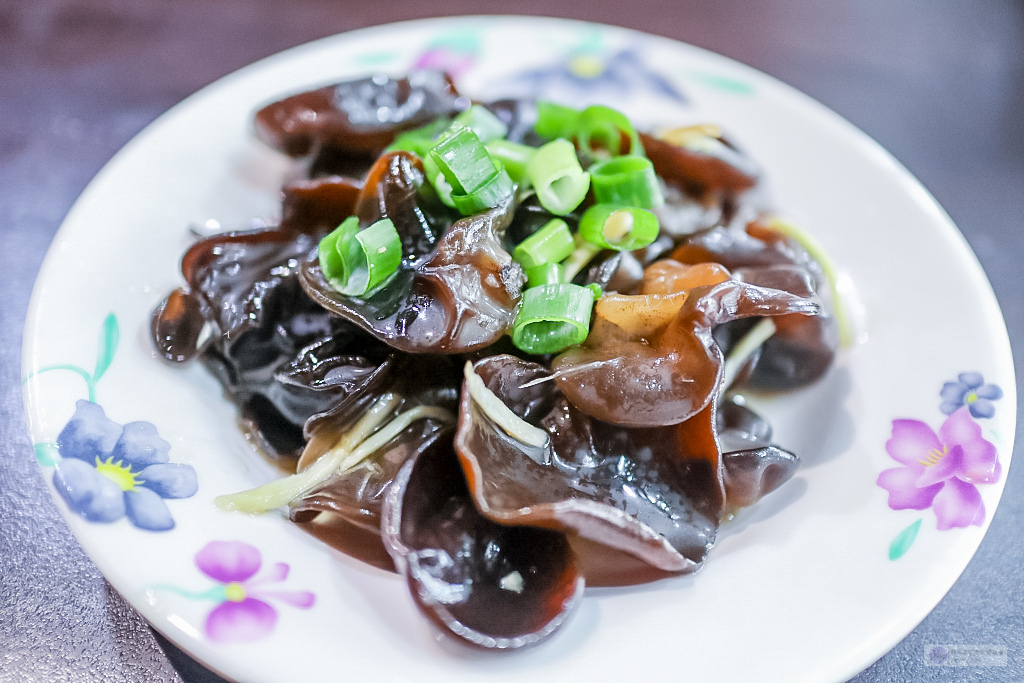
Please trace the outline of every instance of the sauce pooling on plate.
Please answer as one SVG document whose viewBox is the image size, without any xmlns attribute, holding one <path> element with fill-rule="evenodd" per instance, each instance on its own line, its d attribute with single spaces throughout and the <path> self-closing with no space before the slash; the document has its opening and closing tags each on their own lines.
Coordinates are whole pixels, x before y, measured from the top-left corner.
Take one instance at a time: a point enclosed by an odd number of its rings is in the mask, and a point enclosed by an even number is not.
<svg viewBox="0 0 1024 683">
<path fill-rule="evenodd" d="M 287 506 L 291 520 L 367 562 L 401 571 L 418 606 L 438 627 L 475 646 L 508 650 L 539 642 L 555 631 L 579 601 L 583 585 L 621 585 L 692 572 L 704 565 L 724 518 L 775 490 L 794 474 L 800 458 L 772 442 L 770 425 L 736 398 L 747 387 L 785 391 L 817 381 L 830 368 L 839 346 L 827 272 L 774 216 L 760 210 L 760 170 L 715 124 L 639 133 L 617 109 L 516 100 L 473 104 L 444 73 L 425 71 L 400 79 L 376 76 L 291 96 L 256 113 L 258 138 L 301 162 L 305 176 L 283 187 L 282 221 L 277 227 L 215 235 L 198 241 L 182 256 L 183 283 L 153 313 L 154 346 L 169 363 L 202 362 L 222 384 L 250 441 L 287 474 L 271 484 L 217 498 L 222 510 L 256 513 Z"/>
</svg>

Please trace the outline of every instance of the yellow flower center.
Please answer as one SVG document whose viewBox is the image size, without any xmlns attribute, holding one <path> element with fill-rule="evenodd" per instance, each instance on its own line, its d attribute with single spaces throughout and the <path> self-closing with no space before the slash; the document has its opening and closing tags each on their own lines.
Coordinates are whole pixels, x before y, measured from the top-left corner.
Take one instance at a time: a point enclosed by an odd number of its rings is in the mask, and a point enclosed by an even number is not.
<svg viewBox="0 0 1024 683">
<path fill-rule="evenodd" d="M 972 391 L 966 395 L 965 400 L 966 404 L 971 404 L 977 401 L 979 397 L 976 393 Z"/>
<path fill-rule="evenodd" d="M 101 461 L 97 456 L 95 467 L 96 471 L 115 483 L 123 491 L 133 491 L 137 485 L 143 483 L 136 479 L 136 474 L 132 473 L 130 466 L 122 464 L 122 460 L 114 464 L 112 456 L 105 461 Z"/>
<path fill-rule="evenodd" d="M 246 596 L 244 588 L 239 582 L 231 582 L 225 585 L 225 595 L 227 600 L 233 602 L 240 602 L 244 600 Z"/>
<path fill-rule="evenodd" d="M 927 467 L 937 464 L 944 456 L 948 454 L 949 450 L 948 446 L 943 445 L 942 450 L 935 449 L 931 449 L 925 458 L 918 461 L 921 464 Z"/>
<path fill-rule="evenodd" d="M 595 78 L 601 75 L 604 71 L 604 63 L 599 59 L 590 55 L 580 55 L 571 59 L 568 65 L 570 71 L 575 75 L 581 78 Z"/>
</svg>

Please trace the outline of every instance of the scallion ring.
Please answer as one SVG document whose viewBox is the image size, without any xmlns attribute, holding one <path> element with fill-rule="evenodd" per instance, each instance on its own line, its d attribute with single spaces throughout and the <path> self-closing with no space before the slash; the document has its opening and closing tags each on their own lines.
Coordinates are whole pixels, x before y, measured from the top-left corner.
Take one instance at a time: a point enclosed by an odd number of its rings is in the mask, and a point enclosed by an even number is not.
<svg viewBox="0 0 1024 683">
<path fill-rule="evenodd" d="M 502 139 L 495 139 L 485 143 L 485 148 L 492 157 L 503 165 L 513 181 L 520 184 L 526 177 L 526 167 L 536 152 L 536 148 Z"/>
<path fill-rule="evenodd" d="M 508 174 L 500 163 L 494 162 L 494 172 L 492 176 L 473 192 L 466 194 L 461 193 L 453 189 L 450 196 L 455 208 L 464 215 L 474 215 L 499 205 L 513 194 L 515 186 Z"/>
<path fill-rule="evenodd" d="M 318 246 L 319 263 L 324 276 L 335 290 L 347 296 L 364 296 L 372 292 L 389 279 L 398 269 L 402 256 L 401 240 L 391 220 L 384 218 L 360 232 L 357 218 L 353 216 L 347 219 L 334 231 L 322 239 Z"/>
<path fill-rule="evenodd" d="M 472 130 L 481 142 L 485 143 L 490 141 L 504 138 L 508 132 L 508 126 L 490 111 L 481 105 L 475 104 L 468 109 L 458 114 L 452 122 L 452 126 L 461 126 Z"/>
<path fill-rule="evenodd" d="M 570 138 L 574 137 L 579 122 L 580 112 L 574 108 L 547 101 L 539 101 L 536 106 L 537 110 L 537 120 L 534 126 L 534 130 L 540 137 L 550 140 L 558 138 Z"/>
<path fill-rule="evenodd" d="M 624 153 L 621 148 L 622 136 L 628 137 L 630 145 L 628 155 L 643 155 L 644 151 L 638 135 L 628 118 L 617 110 L 601 105 L 593 105 L 588 107 L 580 114 L 576 136 L 579 147 L 592 156 L 597 156 L 596 143 L 611 156 L 617 156 Z"/>
<path fill-rule="evenodd" d="M 428 155 L 453 189 L 453 193 L 469 195 L 477 191 L 492 179 L 495 173 L 495 164 L 478 137 L 471 129 L 461 127 L 456 129 L 433 148 Z"/>
<path fill-rule="evenodd" d="M 522 304 L 513 326 L 512 337 L 515 347 L 532 354 L 546 354 L 559 352 L 566 348 L 583 342 L 589 333 L 590 322 L 594 299 L 593 293 L 589 288 L 564 283 L 543 285 L 526 289 L 523 295 Z"/>
<path fill-rule="evenodd" d="M 558 219 L 552 219 L 537 231 L 517 245 L 513 252 L 513 259 L 526 269 L 550 263 L 557 263 L 568 257 L 574 249 L 574 238 L 565 221 Z"/>
<path fill-rule="evenodd" d="M 659 230 L 659 222 L 656 216 L 648 210 L 614 204 L 596 204 L 586 211 L 580 221 L 579 234 L 584 240 L 602 248 L 623 251 L 630 251 L 648 246 L 657 238 Z"/>
<path fill-rule="evenodd" d="M 547 143 L 538 149 L 526 167 L 527 175 L 537 194 L 538 199 L 544 209 L 555 215 L 565 215 L 576 209 L 586 196 L 590 183 L 590 175 L 581 168 L 573 144 L 562 137 Z"/>
<path fill-rule="evenodd" d="M 665 203 L 652 162 L 644 156 L 620 156 L 592 165 L 589 170 L 594 195 L 598 203 L 606 203 L 633 206 L 644 209 L 658 207 Z"/>
</svg>

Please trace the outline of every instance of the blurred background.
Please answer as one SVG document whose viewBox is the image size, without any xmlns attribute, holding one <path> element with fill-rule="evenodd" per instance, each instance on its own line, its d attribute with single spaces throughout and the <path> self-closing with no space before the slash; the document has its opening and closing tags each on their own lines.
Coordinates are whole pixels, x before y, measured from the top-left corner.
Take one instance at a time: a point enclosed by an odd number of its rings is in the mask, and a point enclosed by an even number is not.
<svg viewBox="0 0 1024 683">
<path fill-rule="evenodd" d="M 161 638 L 105 583 L 64 526 L 39 474 L 24 424 L 19 377 L 21 338 L 32 282 L 52 237 L 77 195 L 117 150 L 155 118 L 195 90 L 259 58 L 325 35 L 392 21 L 440 15 L 511 13 L 561 16 L 625 26 L 689 42 L 749 64 L 813 96 L 874 137 L 923 182 L 962 230 L 991 279 L 1015 347 L 1024 341 L 1024 295 L 1020 275 L 1024 247 L 1024 4 L 1017 0 L 631 0 L 591 0 L 573 5 L 527 0 L 513 4 L 475 0 L 380 0 L 370 3 L 327 0 L 0 0 L 0 681 L 221 681 Z M 981 548 L 957 584 L 936 609 L 905 641 L 858 677 L 856 681 L 1019 681 L 1024 679 L 1024 548 L 1018 530 L 1024 526 L 1024 467 L 1019 463 L 1008 471 L 1005 494 Z M 926 666 L 926 644 L 1005 645 L 1008 666 L 982 669 Z"/>
</svg>

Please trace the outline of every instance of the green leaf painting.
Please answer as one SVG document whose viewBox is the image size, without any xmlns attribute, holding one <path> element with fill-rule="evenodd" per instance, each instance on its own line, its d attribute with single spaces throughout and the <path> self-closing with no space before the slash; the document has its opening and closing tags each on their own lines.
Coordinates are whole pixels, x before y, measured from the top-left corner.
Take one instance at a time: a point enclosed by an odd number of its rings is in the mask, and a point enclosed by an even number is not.
<svg viewBox="0 0 1024 683">
<path fill-rule="evenodd" d="M 60 460 L 59 452 L 55 444 L 46 442 L 42 442 L 34 445 L 34 450 L 37 460 L 40 465 L 48 467 L 55 466 Z"/>
<path fill-rule="evenodd" d="M 117 319 L 115 313 L 110 313 L 103 319 L 98 341 L 95 367 L 91 374 L 80 366 L 69 364 L 56 364 L 42 367 L 25 377 L 23 384 L 36 375 L 59 370 L 71 372 L 80 376 L 85 383 L 87 391 L 87 400 L 91 403 L 96 403 L 96 384 L 110 366 L 118 347 L 120 333 Z M 62 459 L 55 444 L 44 442 L 34 444 L 34 451 L 38 462 L 44 466 L 53 466 Z"/>
<path fill-rule="evenodd" d="M 114 314 L 110 313 L 105 319 L 103 323 L 99 341 L 96 366 L 92 376 L 92 383 L 97 382 L 110 365 L 119 342 L 119 330 L 117 320 Z"/>
<path fill-rule="evenodd" d="M 903 556 L 910 548 L 916 539 L 916 538 L 923 519 L 919 519 L 899 533 L 889 546 L 889 560 L 896 560 Z"/>
<path fill-rule="evenodd" d="M 706 72 L 690 72 L 688 75 L 692 80 L 706 87 L 720 91 L 740 95 L 755 95 L 755 88 L 750 82 L 718 74 Z"/>
<path fill-rule="evenodd" d="M 103 321 L 99 338 L 95 370 L 91 373 L 76 365 L 66 364 L 57 364 L 43 367 L 28 375 L 22 382 L 26 383 L 33 376 L 52 371 L 60 370 L 69 371 L 79 375 L 86 384 L 89 402 L 96 402 L 96 383 L 109 367 L 119 343 L 119 327 L 115 313 L 109 313 Z"/>
</svg>

